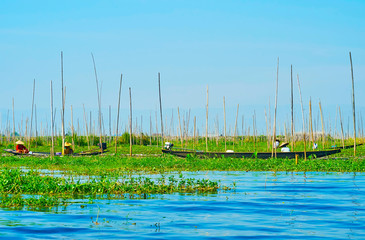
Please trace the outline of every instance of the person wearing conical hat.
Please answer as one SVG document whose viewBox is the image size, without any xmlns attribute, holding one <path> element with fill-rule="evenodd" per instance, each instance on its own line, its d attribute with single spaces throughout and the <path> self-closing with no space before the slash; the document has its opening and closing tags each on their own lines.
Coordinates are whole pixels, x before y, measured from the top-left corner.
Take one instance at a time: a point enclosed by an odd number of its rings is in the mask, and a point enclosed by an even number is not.
<svg viewBox="0 0 365 240">
<path fill-rule="evenodd" d="M 72 144 L 67 142 L 65 142 L 65 147 L 64 154 L 67 155 L 72 155 L 74 153 L 72 147 L 71 149 Z"/>
<path fill-rule="evenodd" d="M 19 139 L 16 143 L 16 152 L 23 153 L 29 153 L 29 150 L 24 146 L 24 142 L 23 142 L 20 140 Z"/>
</svg>

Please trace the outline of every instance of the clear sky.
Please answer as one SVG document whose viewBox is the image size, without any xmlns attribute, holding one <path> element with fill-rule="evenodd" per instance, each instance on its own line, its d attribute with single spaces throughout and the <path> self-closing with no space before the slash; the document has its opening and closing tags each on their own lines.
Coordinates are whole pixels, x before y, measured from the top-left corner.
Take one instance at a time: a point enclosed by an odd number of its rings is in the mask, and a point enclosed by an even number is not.
<svg viewBox="0 0 365 240">
<path fill-rule="evenodd" d="M 308 115 L 308 101 L 312 99 L 315 116 L 318 117 L 318 101 L 321 100 L 326 119 L 331 117 L 335 125 L 336 108 L 342 107 L 346 122 L 351 114 L 351 82 L 349 50 L 353 57 L 357 112 L 360 118 L 364 109 L 365 40 L 365 1 L 273 1 L 264 1 L 162 0 L 98 1 L 94 0 L 62 1 L 37 1 L 1 0 L 0 5 L 0 78 L 1 87 L 0 102 L 2 132 L 6 124 L 7 112 L 12 109 L 12 98 L 15 99 L 16 123 L 30 116 L 33 79 L 36 79 L 36 103 L 39 122 L 50 120 L 50 81 L 54 81 L 55 107 L 59 110 L 61 103 L 61 90 L 60 51 L 64 53 L 64 83 L 66 87 L 66 122 L 70 119 L 70 104 L 75 109 L 74 118 L 83 121 L 82 105 L 96 116 L 97 107 L 96 86 L 91 55 L 94 54 L 99 80 L 102 85 L 102 105 L 105 122 L 108 118 L 107 108 L 111 105 L 113 120 L 116 114 L 120 73 L 124 73 L 121 106 L 122 110 L 121 122 L 127 123 L 129 103 L 128 88 L 132 89 L 134 117 L 144 117 L 144 129 L 149 130 L 149 115 L 155 120 L 155 112 L 158 108 L 157 73 L 161 73 L 164 118 L 170 120 L 172 110 L 176 122 L 178 106 L 185 115 L 191 108 L 191 116 L 197 116 L 200 129 L 205 123 L 206 86 L 209 85 L 209 115 L 212 128 L 217 114 L 223 127 L 223 95 L 226 100 L 227 118 L 230 125 L 234 124 L 237 104 L 240 104 L 239 120 L 243 115 L 250 126 L 254 112 L 260 128 L 265 129 L 265 109 L 273 114 L 275 96 L 276 64 L 279 56 L 279 81 L 278 118 L 281 125 L 289 120 L 290 108 L 290 65 L 293 64 L 295 108 L 297 123 L 301 124 L 301 115 L 296 76 L 300 77 L 305 111 Z"/>
</svg>

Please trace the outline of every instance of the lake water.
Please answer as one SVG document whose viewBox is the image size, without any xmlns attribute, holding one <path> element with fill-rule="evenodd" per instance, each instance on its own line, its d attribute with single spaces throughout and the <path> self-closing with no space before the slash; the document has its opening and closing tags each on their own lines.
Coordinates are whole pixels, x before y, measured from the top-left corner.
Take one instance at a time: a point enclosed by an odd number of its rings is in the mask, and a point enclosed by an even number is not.
<svg viewBox="0 0 365 240">
<path fill-rule="evenodd" d="M 245 237 L 255 239 L 365 239 L 365 173 L 283 173 L 261 172 L 216 172 L 211 172 L 184 173 L 184 177 L 207 178 L 211 180 L 220 180 L 223 185 L 236 185 L 235 190 L 225 191 L 220 191 L 216 194 L 180 194 L 156 195 L 148 199 L 136 200 L 98 200 L 92 204 L 87 204 L 87 200 L 74 200 L 73 204 L 50 211 L 16 211 L 0 209 L 0 239 L 222 239 L 240 239 Z"/>
</svg>

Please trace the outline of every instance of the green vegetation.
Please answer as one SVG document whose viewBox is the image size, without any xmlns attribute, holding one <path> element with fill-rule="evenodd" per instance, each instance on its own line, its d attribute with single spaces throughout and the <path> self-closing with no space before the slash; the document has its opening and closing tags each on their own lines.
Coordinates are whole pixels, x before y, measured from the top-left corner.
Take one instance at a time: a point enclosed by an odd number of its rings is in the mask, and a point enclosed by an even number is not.
<svg viewBox="0 0 365 240">
<path fill-rule="evenodd" d="M 124 134 L 118 141 L 118 153 L 114 154 L 114 139 L 104 139 L 108 144 L 108 151 L 102 155 L 90 156 L 58 156 L 52 157 L 16 156 L 4 153 L 0 157 L 0 207 L 37 209 L 50 208 L 57 206 L 66 206 L 72 203 L 71 199 L 87 199 L 91 201 L 98 199 L 151 198 L 154 194 L 185 193 L 217 193 L 219 189 L 229 189 L 225 186 L 221 186 L 216 182 L 205 179 L 197 179 L 184 178 L 184 171 L 264 171 L 307 172 L 311 171 L 326 172 L 365 172 L 365 149 L 364 145 L 357 148 L 356 157 L 352 148 L 344 150 L 340 153 L 327 158 L 319 159 L 266 159 L 249 159 L 223 158 L 203 159 L 192 156 L 182 158 L 161 154 L 161 140 L 143 135 L 140 137 L 134 136 L 133 156 L 129 158 L 129 134 Z M 247 152 L 270 151 L 270 145 L 264 135 L 257 137 L 246 137 L 228 138 L 226 145 L 228 149 Z M 190 139 L 182 141 L 177 138 L 171 138 L 164 140 L 174 143 L 175 148 L 183 147 L 189 149 L 205 150 L 205 138 Z M 75 137 L 75 148 L 76 152 L 97 148 L 99 137 L 89 137 L 89 144 L 84 136 Z M 31 141 L 31 151 L 48 152 L 50 147 L 49 137 L 40 137 Z M 210 151 L 225 151 L 225 145 L 224 138 L 210 138 L 208 142 Z M 327 138 L 325 144 L 327 149 L 334 145 L 341 146 L 342 142 L 338 140 Z M 13 143 L 8 142 L 4 136 L 1 140 L 1 148 L 14 148 Z M 305 143 L 297 141 L 294 149 L 302 152 Z M 65 178 L 52 176 L 51 172 L 56 170 L 69 177 Z M 159 174 L 155 180 L 144 176 L 146 174 Z M 56 151 L 61 151 L 60 147 L 61 143 L 58 136 Z M 165 177 L 171 173 L 181 175 L 177 178 L 173 176 Z M 346 140 L 345 145 L 352 145 L 352 140 Z M 311 143 L 307 142 L 307 150 L 310 150 Z M 41 174 L 45 170 L 50 170 L 49 174 Z M 72 142 L 72 137 L 68 136 L 66 140 Z M 319 151 L 323 146 L 319 141 Z M 284 136 L 279 137 L 284 141 Z M 359 143 L 364 141 L 359 138 Z"/>
<path fill-rule="evenodd" d="M 182 193 L 216 193 L 218 188 L 218 183 L 207 179 L 196 180 L 192 178 L 185 179 L 181 173 L 178 179 L 173 176 L 167 177 L 163 175 L 155 180 L 142 176 L 134 177 L 125 175 L 120 177 L 101 176 L 90 178 L 86 181 L 76 180 L 72 177 L 64 178 L 49 176 L 33 170 L 29 171 L 24 171 L 17 169 L 4 169 L 0 171 L 0 207 L 12 207 L 35 206 L 50 207 L 67 204 L 66 199 L 113 199 L 136 198 L 147 198 L 149 194 Z"/>
</svg>

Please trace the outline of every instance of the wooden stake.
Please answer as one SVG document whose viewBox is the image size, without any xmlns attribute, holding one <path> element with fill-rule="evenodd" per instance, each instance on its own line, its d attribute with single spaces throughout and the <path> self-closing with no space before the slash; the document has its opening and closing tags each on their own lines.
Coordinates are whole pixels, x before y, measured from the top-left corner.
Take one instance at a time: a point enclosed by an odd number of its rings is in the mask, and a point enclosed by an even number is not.
<svg viewBox="0 0 365 240">
<path fill-rule="evenodd" d="M 179 125 L 180 137 L 181 143 L 181 147 L 183 147 L 183 140 L 182 131 L 180 117 L 179 106 L 177 110 L 178 110 L 178 115 Z"/>
<path fill-rule="evenodd" d="M 305 128 L 304 111 L 302 99 L 301 88 L 300 89 L 299 75 L 297 75 L 297 79 L 299 91 L 300 97 L 301 106 L 302 114 L 303 128 L 303 132 L 304 148 L 304 155 L 306 161 L 306 145 Z"/>
<path fill-rule="evenodd" d="M 54 123 L 53 106 L 53 96 L 52 81 L 50 81 L 50 96 L 51 100 L 50 98 L 51 108 L 51 124 L 52 132 L 52 136 L 51 143 L 52 141 L 51 153 L 51 157 L 55 156 L 54 155 Z"/>
<path fill-rule="evenodd" d="M 115 145 L 115 156 L 117 153 L 117 149 L 118 133 L 119 120 L 120 104 L 121 91 L 122 85 L 122 75 L 121 73 L 120 81 L 120 85 L 118 99 L 118 109 L 117 114 L 116 129 Z"/>
<path fill-rule="evenodd" d="M 74 134 L 75 136 L 74 132 L 73 119 L 73 110 L 72 105 L 70 106 L 71 112 L 71 126 L 72 142 L 72 147 L 75 152 L 75 147 Z"/>
<path fill-rule="evenodd" d="M 160 110 L 161 126 L 162 142 L 162 146 L 164 143 L 164 135 L 163 120 L 162 107 L 161 94 L 160 79 L 160 73 L 158 73 L 158 79 L 159 95 L 159 100 Z"/>
<path fill-rule="evenodd" d="M 236 150 L 234 149 L 235 145 L 236 134 L 237 128 L 238 114 L 239 112 L 239 103 L 237 106 L 237 110 L 235 124 L 234 133 L 233 146 L 233 150 Z"/>
<path fill-rule="evenodd" d="M 350 61 L 351 65 L 351 69 L 352 85 L 352 97 L 353 113 L 353 117 L 354 133 L 354 156 L 356 156 L 356 125 L 355 108 L 355 96 L 354 83 L 353 70 L 353 66 L 352 61 L 351 52 L 349 52 Z"/>
<path fill-rule="evenodd" d="M 208 109 L 209 97 L 209 93 L 208 84 L 207 87 L 207 95 L 206 110 L 206 152 L 208 152 Z"/>
<path fill-rule="evenodd" d="M 319 105 L 321 118 L 322 132 L 322 149 L 326 148 L 325 147 L 325 139 L 324 126 L 324 122 L 322 110 L 321 103 L 319 100 Z"/>
<path fill-rule="evenodd" d="M 96 78 L 97 94 L 99 111 L 98 112 L 99 126 L 100 138 L 99 136 L 100 151 L 103 152 L 102 143 L 102 131 L 101 114 L 101 90 L 99 93 L 99 87 L 97 75 L 96 66 L 93 54 L 91 53 L 92 58 L 93 62 L 95 77 Z"/>
<path fill-rule="evenodd" d="M 130 104 L 130 157 L 132 157 L 132 99 L 131 92 L 131 88 L 129 88 Z"/>
<path fill-rule="evenodd" d="M 310 98 L 309 105 L 309 123 L 311 135 L 312 144 L 312 148 L 314 145 L 314 140 L 313 129 L 312 114 L 311 100 Z"/>
<path fill-rule="evenodd" d="M 85 109 L 84 104 L 83 105 L 84 119 L 85 123 L 85 127 L 87 140 L 88 146 L 88 150 L 90 150 L 90 149 L 89 134 L 87 121 Z"/>
<path fill-rule="evenodd" d="M 224 133 L 225 147 L 225 151 L 227 151 L 227 147 L 226 142 L 227 142 L 226 135 L 226 118 L 225 103 L 225 98 L 223 95 L 223 101 L 224 115 Z"/>
<path fill-rule="evenodd" d="M 12 99 L 12 103 L 13 117 L 13 139 L 14 147 L 16 146 L 15 141 L 16 143 L 15 128 L 15 121 L 14 106 L 14 96 Z"/>
<path fill-rule="evenodd" d="M 34 103 L 35 87 L 35 80 L 34 78 L 33 86 L 33 90 L 32 105 L 31 120 L 29 133 L 28 148 L 29 150 L 30 148 L 31 139 L 32 133 L 32 125 L 33 115 Z"/>
<path fill-rule="evenodd" d="M 294 151 L 295 142 L 294 133 L 294 106 L 293 101 L 294 103 L 293 96 L 293 79 L 292 68 L 292 64 L 291 66 L 291 129 L 292 141 L 291 146 L 292 144 L 292 151 Z"/>
<path fill-rule="evenodd" d="M 65 97 L 64 93 L 63 76 L 63 53 L 61 50 L 61 79 L 62 97 L 62 104 L 61 117 L 62 125 L 61 123 L 62 133 L 62 155 L 64 155 L 65 141 L 65 134 L 64 123 L 64 119 Z"/>
<path fill-rule="evenodd" d="M 276 138 L 276 122 L 277 108 L 277 104 L 278 88 L 278 80 L 279 64 L 279 57 L 277 60 L 277 73 L 276 86 L 275 103 L 274 121 L 273 133 L 272 144 L 272 158 L 274 154 L 275 151 L 275 159 L 276 157 L 277 148 L 275 147 L 274 146 Z"/>
<path fill-rule="evenodd" d="M 340 122 L 341 130 L 342 138 L 342 142 L 343 150 L 345 146 L 344 141 L 344 136 L 343 125 L 342 120 L 340 106 L 339 108 L 339 114 Z"/>
</svg>

